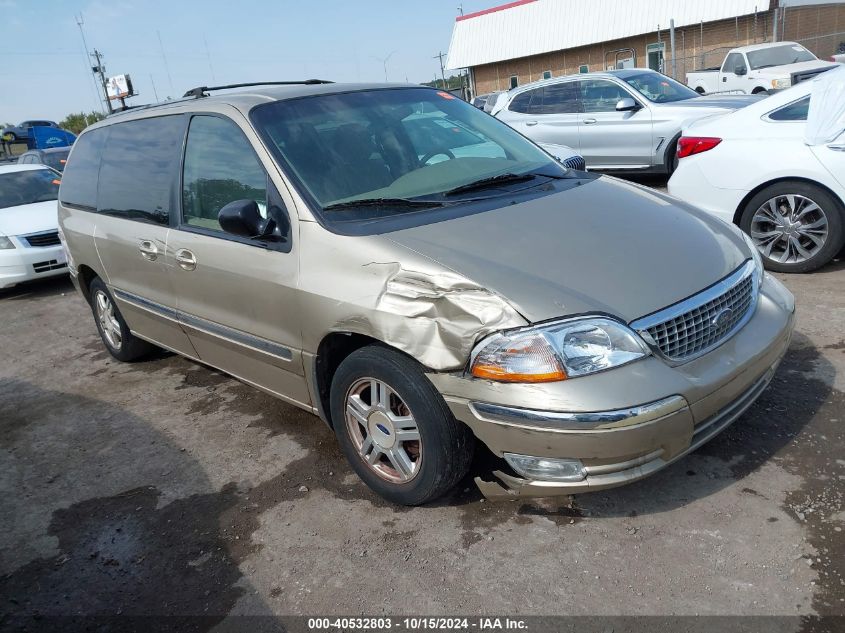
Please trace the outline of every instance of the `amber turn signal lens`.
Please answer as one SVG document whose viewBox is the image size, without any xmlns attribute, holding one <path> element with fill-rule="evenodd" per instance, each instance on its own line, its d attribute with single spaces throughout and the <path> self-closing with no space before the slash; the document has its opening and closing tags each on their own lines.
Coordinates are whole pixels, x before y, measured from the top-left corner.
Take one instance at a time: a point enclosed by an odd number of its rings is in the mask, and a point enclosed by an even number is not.
<svg viewBox="0 0 845 633">
<path fill-rule="evenodd" d="M 567 379 L 566 373 L 561 370 L 551 372 L 535 374 L 528 374 L 510 373 L 506 371 L 501 367 L 493 365 L 475 365 L 472 369 L 472 376 L 502 382 L 518 382 L 522 383 L 531 382 L 536 383 L 561 381 Z"/>
</svg>

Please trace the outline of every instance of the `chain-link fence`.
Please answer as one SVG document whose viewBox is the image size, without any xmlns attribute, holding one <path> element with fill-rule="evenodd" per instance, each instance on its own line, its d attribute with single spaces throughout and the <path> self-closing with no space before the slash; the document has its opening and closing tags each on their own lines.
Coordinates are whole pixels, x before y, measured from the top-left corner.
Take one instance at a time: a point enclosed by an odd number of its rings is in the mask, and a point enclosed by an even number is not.
<svg viewBox="0 0 845 633">
<path fill-rule="evenodd" d="M 768 42 L 772 39 L 760 37 L 756 43 L 745 40 L 737 42 L 732 46 L 728 45 L 697 51 L 691 54 L 685 48 L 676 41 L 676 56 L 673 64 L 668 42 L 666 42 L 665 55 L 663 72 L 681 82 L 685 83 L 687 73 L 720 68 L 728 52 L 734 48 L 751 44 Z M 837 52 L 841 46 L 845 47 L 845 31 L 794 40 L 825 59 Z"/>
</svg>

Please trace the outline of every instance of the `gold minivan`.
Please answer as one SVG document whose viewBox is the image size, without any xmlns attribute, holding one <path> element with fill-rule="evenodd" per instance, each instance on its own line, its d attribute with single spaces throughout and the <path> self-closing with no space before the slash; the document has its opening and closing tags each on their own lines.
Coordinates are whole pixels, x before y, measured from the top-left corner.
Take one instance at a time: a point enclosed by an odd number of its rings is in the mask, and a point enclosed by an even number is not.
<svg viewBox="0 0 845 633">
<path fill-rule="evenodd" d="M 739 417 L 765 389 L 788 346 L 794 322 L 794 298 L 779 282 L 764 272 L 756 249 L 738 230 L 673 198 L 644 187 L 567 167 L 506 125 L 446 92 L 410 85 L 347 85 L 312 81 L 279 85 L 250 85 L 237 92 L 195 88 L 182 100 L 121 113 L 84 130 L 71 152 L 59 192 L 60 228 L 74 282 L 91 306 L 103 343 L 117 360 L 132 361 L 160 346 L 221 370 L 319 416 L 333 428 L 352 467 L 378 493 L 399 504 L 422 504 L 444 494 L 466 475 L 477 441 L 503 459 L 493 481 L 476 480 L 487 496 L 545 496 L 609 488 L 648 476 L 703 444 Z"/>
</svg>

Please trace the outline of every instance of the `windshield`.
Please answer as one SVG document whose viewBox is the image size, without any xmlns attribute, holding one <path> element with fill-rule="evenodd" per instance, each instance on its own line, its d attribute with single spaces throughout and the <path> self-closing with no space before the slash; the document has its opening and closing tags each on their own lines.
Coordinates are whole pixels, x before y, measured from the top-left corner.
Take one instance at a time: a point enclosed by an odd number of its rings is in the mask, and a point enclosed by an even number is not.
<svg viewBox="0 0 845 633">
<path fill-rule="evenodd" d="M 758 69 L 801 62 L 812 61 L 817 59 L 814 55 L 802 46 L 797 44 L 789 44 L 748 52 L 747 56 L 751 69 Z"/>
<path fill-rule="evenodd" d="M 646 98 L 655 103 L 666 103 L 686 100 L 700 96 L 697 92 L 662 74 L 655 72 L 644 72 L 639 74 L 627 75 L 621 77 L 625 82 Z"/>
<path fill-rule="evenodd" d="M 256 107 L 251 114 L 252 120 L 279 162 L 287 167 L 318 206 L 334 219 L 340 206 L 347 211 L 357 201 L 369 201 L 358 206 L 356 218 L 382 217 L 424 207 L 423 202 L 432 202 L 432 207 L 456 204 L 469 198 L 495 196 L 532 185 L 530 174 L 537 174 L 538 183 L 565 176 L 567 171 L 541 150 L 509 127 L 450 94 L 426 88 L 382 89 L 290 99 Z M 484 184 L 461 197 L 456 194 L 467 185 L 502 175 L 509 176 Z M 381 205 L 373 205 L 373 201 L 386 201 Z"/>
<path fill-rule="evenodd" d="M 0 209 L 39 202 L 57 200 L 59 184 L 56 173 L 47 169 L 19 171 L 0 174 Z"/>
</svg>

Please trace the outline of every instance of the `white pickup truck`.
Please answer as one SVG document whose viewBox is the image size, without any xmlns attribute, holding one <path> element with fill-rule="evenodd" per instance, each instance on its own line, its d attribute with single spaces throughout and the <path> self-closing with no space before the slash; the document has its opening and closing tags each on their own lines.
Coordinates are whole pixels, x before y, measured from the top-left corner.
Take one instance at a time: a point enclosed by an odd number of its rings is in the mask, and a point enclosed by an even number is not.
<svg viewBox="0 0 845 633">
<path fill-rule="evenodd" d="M 811 52 L 796 42 L 779 42 L 734 48 L 727 54 L 720 68 L 687 73 L 687 85 L 701 94 L 708 94 L 724 92 L 754 94 L 784 89 L 832 68 L 839 67 L 837 63 L 820 60 Z"/>
</svg>

